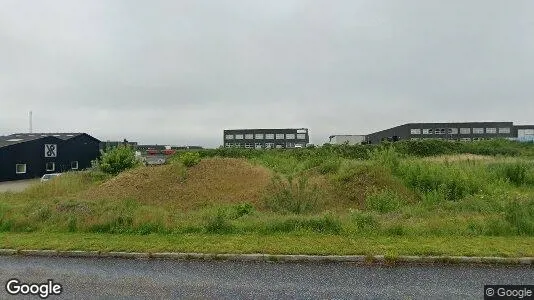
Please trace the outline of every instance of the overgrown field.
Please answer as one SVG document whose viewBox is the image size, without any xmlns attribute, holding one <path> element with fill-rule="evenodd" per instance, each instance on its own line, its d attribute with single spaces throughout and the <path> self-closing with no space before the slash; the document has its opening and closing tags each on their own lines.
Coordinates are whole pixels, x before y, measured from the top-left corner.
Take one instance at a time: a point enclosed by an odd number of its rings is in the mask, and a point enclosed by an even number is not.
<svg viewBox="0 0 534 300">
<path fill-rule="evenodd" d="M 73 237 L 73 248 L 95 249 L 92 245 L 80 246 L 80 237 L 102 237 L 102 243 L 114 237 L 126 241 L 158 241 L 197 239 L 216 244 L 209 247 L 196 246 L 197 251 L 234 252 L 369 254 L 382 251 L 399 254 L 440 254 L 534 256 L 534 145 L 503 141 L 487 141 L 468 143 L 432 141 L 409 141 L 377 146 L 325 146 L 311 149 L 277 150 L 219 149 L 202 151 L 198 153 L 179 153 L 168 165 L 156 167 L 139 166 L 113 176 L 94 170 L 68 174 L 46 183 L 36 185 L 21 193 L 0 193 L 0 236 L 0 247 L 36 247 L 41 242 L 43 247 L 58 247 L 43 237 L 48 236 L 67 241 L 70 233 Z M 189 243 L 168 247 L 115 245 L 110 249 L 195 251 Z M 326 249 L 322 239 L 332 241 Z M 264 245 L 267 240 L 272 241 L 271 246 Z M 246 243 L 265 246 L 259 248 Z M 362 245 L 373 244 L 371 248 Z"/>
</svg>

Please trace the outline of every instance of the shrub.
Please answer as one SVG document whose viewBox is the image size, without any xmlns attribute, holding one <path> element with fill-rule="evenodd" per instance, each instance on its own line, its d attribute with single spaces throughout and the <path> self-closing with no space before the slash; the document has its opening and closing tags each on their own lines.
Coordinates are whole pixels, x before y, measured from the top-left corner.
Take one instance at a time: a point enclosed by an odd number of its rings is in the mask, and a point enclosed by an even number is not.
<svg viewBox="0 0 534 300">
<path fill-rule="evenodd" d="M 183 165 L 187 167 L 191 167 L 198 164 L 200 162 L 201 158 L 201 157 L 200 153 L 196 152 L 185 152 L 180 154 L 179 159 L 182 163 Z"/>
<path fill-rule="evenodd" d="M 331 158 L 323 161 L 318 167 L 318 172 L 321 174 L 335 173 L 339 170 L 341 163 L 341 159 Z"/>
<path fill-rule="evenodd" d="M 383 190 L 381 191 L 372 193 L 367 196 L 365 205 L 367 209 L 377 211 L 382 213 L 386 213 L 394 211 L 398 209 L 402 206 L 403 201 L 399 195 L 395 192 L 390 190 Z"/>
<path fill-rule="evenodd" d="M 359 210 L 355 210 L 351 209 L 349 211 L 351 220 L 359 231 L 370 232 L 368 231 L 378 230 L 380 226 L 380 222 L 378 220 L 375 215 L 367 212 L 363 212 Z"/>
<path fill-rule="evenodd" d="M 206 232 L 211 233 L 217 233 L 221 234 L 233 232 L 235 228 L 230 222 L 226 212 L 224 209 L 219 208 L 215 215 L 209 215 L 206 220 L 206 223 L 204 227 Z"/>
<path fill-rule="evenodd" d="M 444 199 L 454 201 L 464 198 L 465 196 L 474 194 L 483 189 L 482 179 L 479 173 L 471 173 L 455 165 L 443 165 L 426 162 L 411 161 L 407 161 L 400 167 L 399 175 L 404 181 L 406 185 L 422 194 L 426 194 L 436 191 L 443 196 Z"/>
<path fill-rule="evenodd" d="M 391 146 L 387 146 L 379 148 L 370 151 L 369 157 L 376 165 L 388 168 L 393 174 L 397 173 L 399 167 L 400 161 L 400 157 L 399 153 L 395 151 L 395 149 Z"/>
<path fill-rule="evenodd" d="M 232 207 L 233 211 L 233 218 L 236 219 L 249 214 L 253 213 L 254 209 L 253 205 L 249 203 L 242 203 L 240 204 L 235 205 Z"/>
<path fill-rule="evenodd" d="M 316 186 L 310 187 L 308 183 L 308 178 L 304 176 L 300 176 L 297 182 L 293 182 L 291 176 L 286 182 L 277 176 L 272 179 L 272 184 L 267 188 L 267 193 L 264 197 L 264 202 L 265 206 L 275 212 L 300 214 L 303 213 L 313 212 L 318 210 L 320 201 L 320 192 Z"/>
<path fill-rule="evenodd" d="M 503 162 L 505 163 L 499 163 L 490 165 L 490 169 L 499 177 L 505 179 L 511 183 L 519 186 L 520 185 L 525 184 L 529 182 L 529 172 L 531 172 L 530 166 L 524 162 L 515 162 L 509 163 Z"/>
<path fill-rule="evenodd" d="M 441 140 L 433 139 L 426 140 L 407 140 L 394 143 L 393 146 L 397 152 L 407 155 L 422 157 L 433 156 L 438 155 L 460 153 L 461 151 L 462 144 L 458 142 L 453 142 Z"/>
<path fill-rule="evenodd" d="M 511 225 L 516 229 L 516 233 L 520 235 L 534 235 L 534 200 L 522 201 L 515 199 L 506 203 L 504 211 L 504 219 Z"/>
<path fill-rule="evenodd" d="M 99 169 L 104 172 L 109 174 L 116 175 L 121 172 L 139 165 L 139 162 L 135 156 L 135 152 L 131 147 L 127 146 L 119 146 L 107 151 L 102 153 L 102 156 L 98 163 Z"/>
</svg>

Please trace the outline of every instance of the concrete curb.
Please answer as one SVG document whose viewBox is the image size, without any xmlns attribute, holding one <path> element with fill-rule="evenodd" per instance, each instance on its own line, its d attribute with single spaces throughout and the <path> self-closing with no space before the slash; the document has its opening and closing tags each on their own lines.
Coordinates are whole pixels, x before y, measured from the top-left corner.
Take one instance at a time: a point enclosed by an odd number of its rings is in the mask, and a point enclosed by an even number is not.
<svg viewBox="0 0 534 300">
<path fill-rule="evenodd" d="M 338 262 L 368 264 L 383 264 L 387 265 L 402 264 L 487 264 L 510 265 L 522 265 L 534 267 L 534 257 L 509 258 L 505 257 L 478 257 L 456 256 L 394 256 L 390 257 L 382 255 L 369 256 L 361 255 L 327 255 L 323 256 L 319 255 L 283 255 L 257 254 L 221 254 L 199 253 L 165 253 L 113 252 L 89 251 L 70 251 L 48 250 L 26 250 L 0 249 L 0 256 L 15 256 L 64 257 L 116 258 L 131 259 L 155 259 L 178 260 L 212 260 L 235 261 L 268 262 Z"/>
</svg>

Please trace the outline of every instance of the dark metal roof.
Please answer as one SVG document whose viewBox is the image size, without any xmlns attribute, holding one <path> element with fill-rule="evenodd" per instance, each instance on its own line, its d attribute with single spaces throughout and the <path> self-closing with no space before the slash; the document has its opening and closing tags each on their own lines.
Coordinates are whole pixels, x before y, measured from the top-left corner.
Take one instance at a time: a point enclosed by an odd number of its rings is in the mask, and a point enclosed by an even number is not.
<svg viewBox="0 0 534 300">
<path fill-rule="evenodd" d="M 5 136 L 0 136 L 0 147 L 4 147 L 9 146 L 15 144 L 27 142 L 46 137 L 54 137 L 63 140 L 67 140 L 84 134 L 86 133 L 18 133 Z"/>
</svg>

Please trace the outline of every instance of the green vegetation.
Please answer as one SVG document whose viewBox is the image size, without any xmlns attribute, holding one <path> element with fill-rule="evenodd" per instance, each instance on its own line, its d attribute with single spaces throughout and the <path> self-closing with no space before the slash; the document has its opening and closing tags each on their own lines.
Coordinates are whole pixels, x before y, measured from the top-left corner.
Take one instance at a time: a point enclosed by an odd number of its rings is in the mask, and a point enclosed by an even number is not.
<svg viewBox="0 0 534 300">
<path fill-rule="evenodd" d="M 102 153 L 101 159 L 97 163 L 98 168 L 105 173 L 111 174 L 115 175 L 139 165 L 140 163 L 135 156 L 135 152 L 132 148 L 128 146 L 124 146 L 120 145 L 120 146 L 112 148 Z"/>
<path fill-rule="evenodd" d="M 355 146 L 333 146 L 288 150 L 219 149 L 177 153 L 168 165 L 155 167 L 135 166 L 119 173 L 109 170 L 119 170 L 125 164 L 119 163 L 108 169 L 103 168 L 103 157 L 100 169 L 67 174 L 49 182 L 36 185 L 21 193 L 0 193 L 0 227 L 2 248 L 12 247 L 90 249 L 98 246 L 100 250 L 244 252 L 332 254 L 399 254 L 498 255 L 509 256 L 534 255 L 534 145 L 499 140 L 464 143 L 432 141 L 407 141 L 391 144 Z M 113 154 L 106 157 L 109 166 L 121 160 L 122 154 Z M 66 246 L 41 237 L 48 235 L 67 242 Z M 83 236 L 90 238 L 95 243 L 83 246 Z M 212 248 L 202 244 L 208 241 L 216 243 Z M 108 238 L 120 235 L 120 239 Z"/>
<path fill-rule="evenodd" d="M 197 152 L 181 152 L 178 157 L 178 161 L 182 163 L 183 165 L 187 167 L 191 167 L 199 163 L 201 159 L 200 154 Z"/>
</svg>

